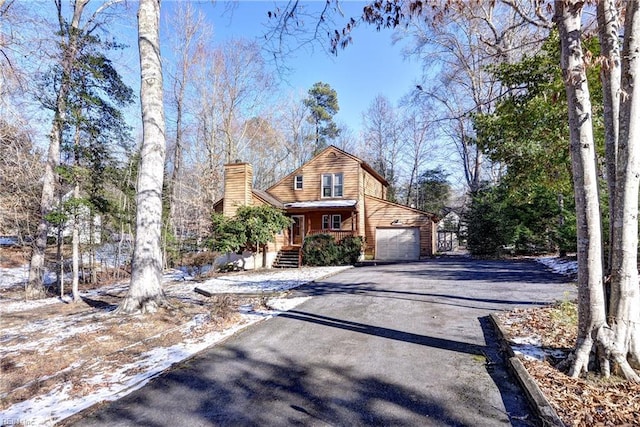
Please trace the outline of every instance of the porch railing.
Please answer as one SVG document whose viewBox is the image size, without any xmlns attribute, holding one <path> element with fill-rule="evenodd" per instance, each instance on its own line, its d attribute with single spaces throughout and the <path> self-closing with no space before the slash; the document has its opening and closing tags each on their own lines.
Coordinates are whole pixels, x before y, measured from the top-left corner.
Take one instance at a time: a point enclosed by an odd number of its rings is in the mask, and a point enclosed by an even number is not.
<svg viewBox="0 0 640 427">
<path fill-rule="evenodd" d="M 338 242 L 349 236 L 357 236 L 357 232 L 354 230 L 310 230 L 307 234 L 307 236 L 311 235 L 324 234 L 328 234 L 333 236 L 336 242 Z"/>
</svg>

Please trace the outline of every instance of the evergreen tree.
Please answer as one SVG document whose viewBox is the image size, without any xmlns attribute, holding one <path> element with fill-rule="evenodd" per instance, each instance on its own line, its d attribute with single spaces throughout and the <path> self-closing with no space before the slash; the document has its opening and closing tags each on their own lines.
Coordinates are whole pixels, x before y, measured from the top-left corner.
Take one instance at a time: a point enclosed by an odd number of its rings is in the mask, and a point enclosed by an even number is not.
<svg viewBox="0 0 640 427">
<path fill-rule="evenodd" d="M 443 209 L 446 205 L 450 196 L 451 191 L 451 187 L 447 180 L 447 175 L 441 167 L 436 169 L 430 169 L 424 172 L 418 179 L 417 186 L 418 186 L 416 207 L 421 210 L 438 214 L 441 214 Z"/>
<path fill-rule="evenodd" d="M 336 138 L 339 134 L 339 130 L 336 124 L 333 120 L 333 117 L 339 110 L 338 100 L 336 91 L 329 86 L 331 85 L 321 82 L 316 82 L 308 92 L 309 96 L 304 101 L 305 106 L 311 111 L 308 120 L 315 128 L 314 141 L 315 139 L 314 155 L 318 153 L 329 145 L 328 141 Z"/>
</svg>

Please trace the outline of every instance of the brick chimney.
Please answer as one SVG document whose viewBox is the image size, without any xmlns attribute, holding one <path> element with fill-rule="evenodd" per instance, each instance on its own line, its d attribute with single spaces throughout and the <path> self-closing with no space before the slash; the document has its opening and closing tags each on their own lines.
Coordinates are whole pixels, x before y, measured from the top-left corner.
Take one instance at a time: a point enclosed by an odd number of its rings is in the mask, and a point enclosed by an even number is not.
<svg viewBox="0 0 640 427">
<path fill-rule="evenodd" d="M 235 216 L 238 206 L 252 205 L 252 186 L 253 172 L 252 165 L 248 163 L 237 162 L 224 165 L 224 190 L 223 213 L 226 217 L 231 217 Z"/>
</svg>

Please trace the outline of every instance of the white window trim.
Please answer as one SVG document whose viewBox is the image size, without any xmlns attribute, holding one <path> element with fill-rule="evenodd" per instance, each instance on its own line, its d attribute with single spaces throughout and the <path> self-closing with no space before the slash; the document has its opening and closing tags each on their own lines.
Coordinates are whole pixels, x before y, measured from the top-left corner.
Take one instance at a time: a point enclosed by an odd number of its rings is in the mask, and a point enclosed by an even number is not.
<svg viewBox="0 0 640 427">
<path fill-rule="evenodd" d="M 342 224 L 342 216 L 339 214 L 333 214 L 331 220 L 331 229 L 334 230 L 341 230 Z M 338 226 L 336 228 L 336 218 L 337 220 L 337 224 Z"/>
<path fill-rule="evenodd" d="M 323 173 L 321 177 L 321 198 L 344 198 L 344 174 L 340 172 L 341 173 Z M 326 186 L 331 189 L 330 190 L 331 195 L 325 196 L 324 191 L 325 187 L 324 182 L 325 177 L 330 177 L 330 185 Z M 337 175 L 342 178 L 341 183 L 339 186 L 341 190 L 341 195 L 337 196 L 335 190 L 337 186 L 335 183 Z"/>
<path fill-rule="evenodd" d="M 342 214 L 326 214 L 322 216 L 322 230 L 341 230 L 342 224 Z M 336 227 L 336 218 L 337 220 L 338 227 Z"/>
<path fill-rule="evenodd" d="M 294 185 L 294 190 L 303 190 L 304 182 L 303 175 L 295 175 L 294 178 L 294 182 L 293 187 Z M 299 182 L 298 180 L 299 177 Z M 299 186 L 297 185 L 300 184 Z"/>
</svg>

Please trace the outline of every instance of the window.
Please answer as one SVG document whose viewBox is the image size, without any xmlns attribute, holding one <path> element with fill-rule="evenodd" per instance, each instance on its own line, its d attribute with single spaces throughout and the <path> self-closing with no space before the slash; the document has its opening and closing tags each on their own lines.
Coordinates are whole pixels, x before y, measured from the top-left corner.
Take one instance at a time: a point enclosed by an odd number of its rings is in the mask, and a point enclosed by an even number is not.
<svg viewBox="0 0 640 427">
<path fill-rule="evenodd" d="M 325 230 L 331 229 L 334 230 L 340 230 L 341 228 L 342 218 L 341 220 L 341 215 L 337 214 L 335 215 L 323 215 L 322 218 L 322 229 Z"/>
<path fill-rule="evenodd" d="M 297 190 L 302 190 L 303 188 L 303 177 L 302 175 L 298 175 L 294 177 L 294 189 Z"/>
<path fill-rule="evenodd" d="M 342 223 L 341 219 L 341 215 L 332 215 L 332 229 L 337 229 L 337 230 L 341 229 L 341 223 Z"/>
<path fill-rule="evenodd" d="M 322 197 L 343 197 L 343 173 L 337 173 L 335 174 L 322 174 Z"/>
</svg>

